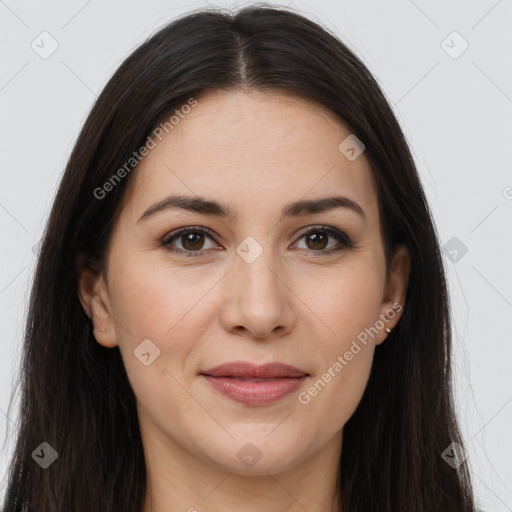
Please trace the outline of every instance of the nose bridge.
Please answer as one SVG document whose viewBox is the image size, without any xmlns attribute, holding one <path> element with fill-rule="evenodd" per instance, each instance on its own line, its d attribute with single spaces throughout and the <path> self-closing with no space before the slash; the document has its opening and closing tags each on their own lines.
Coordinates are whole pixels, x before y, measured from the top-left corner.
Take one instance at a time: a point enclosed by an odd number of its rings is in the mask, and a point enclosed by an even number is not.
<svg viewBox="0 0 512 512">
<path fill-rule="evenodd" d="M 271 247 L 268 237 L 264 241 L 260 238 L 261 243 L 252 237 L 247 237 L 237 248 L 237 252 L 238 256 L 235 264 L 235 269 L 240 286 L 240 290 L 245 298 L 255 300 L 257 305 L 258 301 L 265 299 L 277 302 L 280 299 L 282 283 L 279 278 L 278 273 L 281 267 L 275 253 Z"/>
<path fill-rule="evenodd" d="M 259 242 L 254 237 L 248 237 L 237 246 L 230 287 L 227 297 L 228 304 L 224 311 L 224 321 L 228 324 L 224 327 L 231 329 L 244 327 L 256 337 L 265 337 L 278 327 L 282 330 L 289 330 L 294 317 L 284 276 L 278 275 L 284 271 L 277 253 L 270 246 L 267 236 L 264 242 L 262 236 Z"/>
</svg>

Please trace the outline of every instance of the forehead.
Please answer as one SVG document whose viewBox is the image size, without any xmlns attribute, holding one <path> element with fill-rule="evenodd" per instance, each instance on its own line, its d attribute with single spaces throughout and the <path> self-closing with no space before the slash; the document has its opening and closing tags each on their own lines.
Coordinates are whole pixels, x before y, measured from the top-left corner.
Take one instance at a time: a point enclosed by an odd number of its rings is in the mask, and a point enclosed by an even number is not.
<svg viewBox="0 0 512 512">
<path fill-rule="evenodd" d="M 371 169 L 363 153 L 352 162 L 338 148 L 351 133 L 350 128 L 328 109 L 323 106 L 295 95 L 278 92 L 237 91 L 210 91 L 196 98 L 197 104 L 174 119 L 179 121 L 161 135 L 161 140 L 154 138 L 156 144 L 133 172 L 125 199 L 133 216 L 139 214 L 151 204 L 173 193 L 213 197 L 233 206 L 238 218 L 244 214 L 253 215 L 257 210 L 270 212 L 293 200 L 341 194 L 349 197 L 363 206 L 369 217 L 377 215 L 377 200 L 375 184 Z"/>
</svg>

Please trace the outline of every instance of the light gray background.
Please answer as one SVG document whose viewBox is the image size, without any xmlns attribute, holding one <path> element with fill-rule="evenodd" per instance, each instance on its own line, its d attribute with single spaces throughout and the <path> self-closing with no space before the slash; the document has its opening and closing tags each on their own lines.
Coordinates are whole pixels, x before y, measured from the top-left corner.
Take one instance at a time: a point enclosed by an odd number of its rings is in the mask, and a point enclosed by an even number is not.
<svg viewBox="0 0 512 512">
<path fill-rule="evenodd" d="M 417 163 L 443 245 L 455 236 L 468 249 L 445 257 L 453 306 L 457 406 L 481 508 L 490 512 L 512 511 L 512 440 L 512 349 L 510 323 L 512 316 L 512 273 L 510 269 L 512 210 L 511 136 L 512 132 L 512 76 L 510 60 L 512 53 L 512 0 L 468 2 L 412 2 L 298 0 L 288 4 L 335 31 L 361 57 L 379 81 L 405 131 Z M 16 412 L 6 416 L 12 381 L 19 362 L 25 310 L 35 259 L 33 248 L 39 240 L 58 183 L 77 134 L 97 94 L 128 53 L 166 22 L 185 11 L 208 5 L 204 2 L 106 1 L 27 2 L 0 0 L 1 65 L 0 69 L 1 149 L 0 182 L 0 223 L 2 246 L 0 257 L 0 322 L 2 333 L 0 360 L 0 435 L 3 442 L 8 422 L 13 429 Z M 44 60 L 30 46 L 44 30 L 50 33 L 60 46 L 51 56 Z M 0 453 L 0 478 L 4 475 L 12 450 L 12 438 Z M 470 46 L 458 57 L 465 43 L 451 32 L 456 31 Z M 214 6 L 244 5 L 211 0 Z"/>
</svg>

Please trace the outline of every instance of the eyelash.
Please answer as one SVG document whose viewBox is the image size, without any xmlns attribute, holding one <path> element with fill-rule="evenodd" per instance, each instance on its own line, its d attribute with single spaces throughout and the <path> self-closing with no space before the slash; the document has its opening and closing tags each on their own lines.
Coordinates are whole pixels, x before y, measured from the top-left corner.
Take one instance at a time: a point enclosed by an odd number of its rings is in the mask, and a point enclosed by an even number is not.
<svg viewBox="0 0 512 512">
<path fill-rule="evenodd" d="M 323 225 L 315 226 L 301 234 L 298 239 L 299 240 L 310 234 L 318 232 L 326 233 L 336 239 L 343 246 L 336 249 L 320 250 L 312 250 L 305 249 L 308 253 L 312 253 L 320 255 L 335 253 L 345 249 L 354 249 L 356 246 L 350 237 L 344 233 L 336 229 Z M 192 251 L 170 247 L 172 243 L 183 235 L 189 233 L 200 233 L 214 239 L 213 235 L 206 229 L 199 227 L 190 226 L 190 227 L 181 228 L 168 235 L 161 241 L 161 245 L 172 252 L 182 254 L 186 257 L 199 257 L 204 256 L 204 252 L 209 250 L 207 249 Z"/>
</svg>

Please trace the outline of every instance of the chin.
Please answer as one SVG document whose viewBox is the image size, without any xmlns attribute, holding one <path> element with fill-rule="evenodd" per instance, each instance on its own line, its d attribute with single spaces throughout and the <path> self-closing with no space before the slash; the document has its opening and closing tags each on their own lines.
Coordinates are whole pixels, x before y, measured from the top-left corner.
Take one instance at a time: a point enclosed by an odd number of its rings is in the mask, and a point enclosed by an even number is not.
<svg viewBox="0 0 512 512">
<path fill-rule="evenodd" d="M 203 453 L 216 464 L 222 466 L 226 470 L 240 475 L 263 476 L 280 473 L 288 470 L 299 464 L 304 455 L 296 449 L 301 442 L 292 442 L 289 438 L 285 440 L 278 437 L 271 440 L 265 438 L 265 434 L 254 435 L 253 441 L 245 440 L 241 442 L 237 441 L 226 446 L 221 445 L 213 441 Z M 210 452 L 212 445 L 216 447 L 215 453 Z"/>
</svg>

